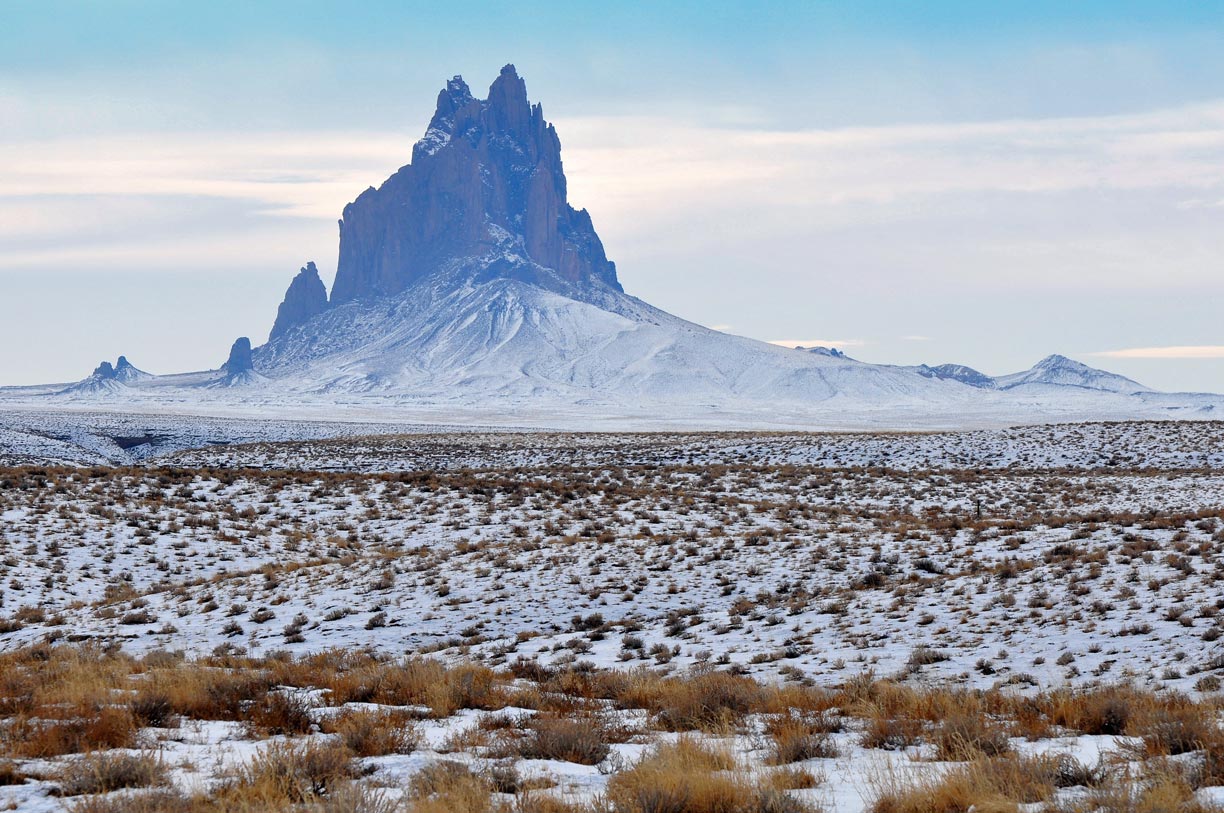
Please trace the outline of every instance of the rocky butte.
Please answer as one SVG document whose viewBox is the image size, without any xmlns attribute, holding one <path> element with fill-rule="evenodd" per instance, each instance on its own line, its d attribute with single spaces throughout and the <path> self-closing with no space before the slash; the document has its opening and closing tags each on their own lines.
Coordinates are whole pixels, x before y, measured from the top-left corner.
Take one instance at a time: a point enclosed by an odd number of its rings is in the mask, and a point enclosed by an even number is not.
<svg viewBox="0 0 1224 813">
<path fill-rule="evenodd" d="M 505 66 L 489 89 L 487 100 L 476 99 L 463 79 L 456 75 L 438 95 L 437 106 L 424 138 L 414 146 L 411 161 L 377 188 L 369 188 L 343 210 L 337 271 L 329 300 L 312 262 L 291 283 L 270 336 L 273 340 L 328 308 L 351 301 L 366 301 L 398 294 L 422 279 L 446 275 L 455 280 L 505 278 L 516 279 L 575 297 L 591 287 L 621 291 L 614 263 L 609 261 L 587 211 L 569 206 L 557 132 L 544 118 L 541 105 L 529 103 L 525 83 L 512 65 Z"/>
</svg>

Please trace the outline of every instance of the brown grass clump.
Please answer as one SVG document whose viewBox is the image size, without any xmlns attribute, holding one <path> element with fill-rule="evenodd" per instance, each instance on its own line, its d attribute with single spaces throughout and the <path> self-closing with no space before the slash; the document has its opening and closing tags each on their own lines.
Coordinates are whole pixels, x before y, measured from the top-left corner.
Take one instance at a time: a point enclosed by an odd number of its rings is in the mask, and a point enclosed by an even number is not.
<svg viewBox="0 0 1224 813">
<path fill-rule="evenodd" d="M 188 796 L 172 790 L 158 790 L 136 794 L 120 794 L 83 797 L 74 801 L 70 808 L 72 813 L 285 813 L 290 810 L 299 813 L 402 813 L 403 808 L 384 791 L 364 784 L 349 782 L 336 785 L 326 796 L 314 799 L 302 806 L 283 801 L 266 801 L 243 799 L 233 795 L 207 796 Z"/>
<path fill-rule="evenodd" d="M 967 761 L 981 757 L 995 757 L 1009 752 L 1011 747 L 1008 735 L 1002 727 L 983 715 L 962 713 L 955 714 L 939 724 L 932 736 L 936 749 L 936 759 L 946 761 Z"/>
<path fill-rule="evenodd" d="M 1196 797 L 1194 787 L 1178 772 L 1161 766 L 1137 776 L 1121 777 L 1122 781 L 1112 782 L 1093 789 L 1083 797 L 1064 801 L 1052 807 L 1053 813 L 1219 813 L 1220 807 L 1206 804 Z"/>
<path fill-rule="evenodd" d="M 1186 703 L 1151 710 L 1138 724 L 1131 727 L 1143 738 L 1146 751 L 1151 756 L 1172 756 L 1202 750 L 1224 754 L 1224 734 L 1215 709 L 1211 705 Z"/>
<path fill-rule="evenodd" d="M 633 674 L 616 699 L 621 708 L 644 708 L 653 713 L 658 724 L 665 730 L 679 732 L 697 730 L 714 733 L 724 733 L 741 724 L 745 716 L 757 709 L 767 695 L 762 686 L 749 678 L 720 672 L 702 672 L 683 678 L 663 678 L 643 671 Z"/>
<path fill-rule="evenodd" d="M 352 758 L 352 753 L 342 744 L 331 741 L 308 741 L 302 744 L 283 742 L 274 743 L 265 748 L 247 765 L 238 772 L 234 780 L 216 795 L 219 800 L 241 810 L 243 804 L 259 810 L 261 806 L 298 804 L 319 800 L 347 781 L 359 777 L 360 773 Z"/>
<path fill-rule="evenodd" d="M 417 748 L 420 738 L 415 726 L 408 716 L 400 712 L 391 711 L 347 710 L 340 714 L 325 718 L 320 725 L 324 733 L 338 734 L 347 747 L 357 756 L 364 757 L 410 753 Z"/>
<path fill-rule="evenodd" d="M 604 738 L 602 727 L 589 718 L 572 719 L 553 715 L 545 715 L 531 719 L 528 725 L 528 734 L 519 745 L 519 754 L 525 759 L 551 759 L 593 766 L 603 761 L 609 754 L 611 748 Z"/>
<path fill-rule="evenodd" d="M 0 761 L 0 786 L 9 786 L 22 784 L 26 781 L 27 777 L 16 765 L 8 761 Z"/>
<path fill-rule="evenodd" d="M 158 755 L 147 751 L 134 754 L 122 752 L 99 752 L 75 759 L 65 765 L 56 776 L 59 796 L 74 796 L 103 793 L 126 788 L 142 788 L 164 786 L 169 782 L 167 769 Z"/>
<path fill-rule="evenodd" d="M 410 802 L 409 809 L 410 813 L 492 813 L 493 808 L 490 782 L 474 773 L 464 764 L 451 761 L 429 764 L 413 777 L 409 790 Z"/>
<path fill-rule="evenodd" d="M 525 794 L 517 798 L 513 806 L 513 813 L 594 813 L 594 808 L 590 805 L 566 801 L 553 795 L 536 793 L 538 794 Z"/>
<path fill-rule="evenodd" d="M 19 717 L 3 730 L 2 741 L 8 752 L 14 756 L 44 758 L 96 750 L 132 747 L 135 743 L 138 727 L 129 709 L 111 706 L 95 710 L 85 709 L 58 709 L 60 713 L 74 714 L 69 719 L 51 719 Z"/>
<path fill-rule="evenodd" d="M 178 727 L 181 721 L 180 717 L 175 713 L 173 703 L 167 695 L 156 690 L 140 691 L 131 701 L 129 706 L 138 724 L 143 727 L 172 728 Z"/>
<path fill-rule="evenodd" d="M 1096 690 L 1064 690 L 1049 692 L 1038 700 L 1052 724 L 1076 730 L 1087 735 L 1126 735 L 1132 722 L 1150 712 L 1155 702 L 1151 696 L 1126 687 L 1110 687 Z"/>
<path fill-rule="evenodd" d="M 830 736 L 830 729 L 836 724 L 822 716 L 788 713 L 770 717 L 765 724 L 765 732 L 772 744 L 772 750 L 767 760 L 768 764 L 781 765 L 812 759 L 837 757 L 838 752 Z"/>
<path fill-rule="evenodd" d="M 869 718 L 860 741 L 863 747 L 887 750 L 900 750 L 919 744 L 925 726 L 921 720 L 905 717 L 895 717 L 878 714 Z"/>
<path fill-rule="evenodd" d="M 449 668 L 440 662 L 421 658 L 414 658 L 397 664 L 381 663 L 372 661 L 343 673 L 319 674 L 312 679 L 292 683 L 330 689 L 332 701 L 339 705 L 350 702 L 368 702 L 386 705 L 419 705 L 429 707 L 431 717 L 442 719 L 461 709 L 497 710 L 506 706 L 506 696 L 501 690 L 502 681 L 494 671 L 484 666 L 469 664 Z"/>
<path fill-rule="evenodd" d="M 739 811 L 746 813 L 805 813 L 810 807 L 764 780 L 755 780 L 744 772 L 733 772 L 737 766 L 729 755 L 708 748 L 692 740 L 681 739 L 674 744 L 659 746 L 631 768 L 615 775 L 609 780 L 604 804 L 611 813 L 717 813 Z"/>
<path fill-rule="evenodd" d="M 205 813 L 220 812 L 220 808 L 206 798 L 193 799 L 172 790 L 155 790 L 150 792 L 134 795 L 124 794 L 88 796 L 73 800 L 69 807 L 70 813 Z"/>
<path fill-rule="evenodd" d="M 799 768 L 784 768 L 768 774 L 768 780 L 774 789 L 781 790 L 809 789 L 819 787 L 822 782 L 821 778 L 807 770 Z"/>
<path fill-rule="evenodd" d="M 868 810 L 872 813 L 963 813 L 972 810 L 982 813 L 1014 813 L 1020 804 L 1030 804 L 1049 799 L 1054 791 L 1056 766 L 1052 760 L 1010 756 L 992 759 L 979 759 L 936 775 L 917 779 L 902 779 L 891 773 L 874 781 L 875 798 Z"/>
<path fill-rule="evenodd" d="M 270 692 L 251 705 L 247 712 L 245 725 L 249 735 L 262 737 L 273 736 L 290 736 L 310 733 L 314 727 L 314 721 L 310 714 L 310 703 L 300 695 L 282 692 Z"/>
<path fill-rule="evenodd" d="M 187 664 L 178 667 L 153 672 L 145 683 L 139 686 L 136 702 L 168 702 L 173 713 L 190 719 L 241 721 L 247 720 L 246 710 L 266 696 L 274 684 L 253 667 L 233 669 L 214 667 L 201 664 Z"/>
</svg>

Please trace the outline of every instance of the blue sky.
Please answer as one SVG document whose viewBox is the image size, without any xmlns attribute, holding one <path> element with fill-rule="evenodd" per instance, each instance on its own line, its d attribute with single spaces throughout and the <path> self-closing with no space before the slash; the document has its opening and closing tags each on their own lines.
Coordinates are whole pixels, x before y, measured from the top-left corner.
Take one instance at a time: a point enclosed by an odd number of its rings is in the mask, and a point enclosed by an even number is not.
<svg viewBox="0 0 1224 813">
<path fill-rule="evenodd" d="M 334 272 L 337 218 L 344 203 L 406 162 L 445 78 L 461 72 L 478 91 L 513 61 L 561 134 L 573 204 L 588 207 L 629 291 L 694 321 L 766 340 L 827 340 L 866 360 L 902 363 L 959 361 L 995 374 L 1017 370 L 1058 351 L 1165 388 L 1224 390 L 1224 18 L 1224 3 L 1051 2 L 558 4 L 110 2 L 4 2 L 0 46 L 0 384 L 73 379 L 121 352 L 156 373 L 216 365 L 240 333 L 262 341 L 289 278 L 309 259 Z"/>
</svg>

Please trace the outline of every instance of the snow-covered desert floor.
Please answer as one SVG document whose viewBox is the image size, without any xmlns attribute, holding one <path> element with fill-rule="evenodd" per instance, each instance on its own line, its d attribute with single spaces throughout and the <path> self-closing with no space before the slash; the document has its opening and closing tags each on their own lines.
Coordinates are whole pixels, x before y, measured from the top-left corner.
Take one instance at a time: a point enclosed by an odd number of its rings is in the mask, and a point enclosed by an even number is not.
<svg viewBox="0 0 1224 813">
<path fill-rule="evenodd" d="M 1201 809 L 1222 798 L 1224 747 L 1217 711 L 1224 664 L 1224 423 L 1102 423 L 936 433 L 579 433 L 313 423 L 165 419 L 164 427 L 41 415 L 0 435 L 0 647 L 10 653 L 9 674 L 38 674 L 39 663 L 101 659 L 117 676 L 106 691 L 127 692 L 164 668 L 231 674 L 287 671 L 264 689 L 300 700 L 307 719 L 292 731 L 244 724 L 242 715 L 177 712 L 178 728 L 146 724 L 124 745 L 133 759 L 157 755 L 177 791 L 212 793 L 258 754 L 344 739 L 323 720 L 338 708 L 395 715 L 416 738 L 409 754 L 360 756 L 367 784 L 395 791 L 349 804 L 467 809 L 440 792 L 410 790 L 450 760 L 474 770 L 480 798 L 530 811 L 604 805 L 618 813 L 705 808 L 641 808 L 617 795 L 634 776 L 664 769 L 638 759 L 691 760 L 757 783 L 752 811 L 802 809 L 766 806 L 762 781 L 790 802 L 838 810 L 965 810 L 899 799 L 900 787 L 973 779 L 1041 754 L 1068 752 L 1100 776 L 1058 779 L 1040 799 L 991 786 L 1016 809 Z M 289 676 L 290 665 L 333 649 L 412 667 L 494 675 L 496 699 L 439 710 L 423 699 L 340 692 L 320 677 Z M 0 699 L 11 771 L 33 778 L 0 790 L 21 809 L 59 809 L 108 795 L 54 796 L 77 755 L 30 754 L 17 732 L 54 706 Z M 675 676 L 685 685 L 726 679 L 735 686 L 708 689 L 735 712 L 716 725 L 677 726 L 650 693 Z M 557 727 L 592 714 L 605 744 L 578 761 L 518 745 L 543 735 L 530 719 L 542 713 Z M 1052 712 L 1059 691 L 1067 704 L 1115 703 L 1147 710 L 1110 725 L 1090 725 Z M 1118 807 L 1090 785 L 1155 789 L 1167 780 L 1174 807 Z M 1182 749 L 1151 744 L 1175 709 L 1204 717 L 1206 728 Z M 999 726 L 995 744 L 952 754 L 940 732 L 954 724 Z M 793 723 L 828 749 L 779 762 L 775 733 Z M 518 793 L 497 792 L 493 769 L 515 772 Z M 657 750 L 677 738 L 715 756 Z M 632 678 L 655 687 L 636 693 L 603 685 Z M 870 733 L 891 721 L 900 728 L 883 746 Z M 766 692 L 772 700 L 728 701 L 740 691 Z M 954 723 L 951 708 L 964 706 L 978 722 Z M 527 702 L 513 693 L 529 688 L 554 700 Z M 574 688 L 584 680 L 604 681 L 599 691 Z M 582 701 L 555 707 L 568 692 Z"/>
</svg>

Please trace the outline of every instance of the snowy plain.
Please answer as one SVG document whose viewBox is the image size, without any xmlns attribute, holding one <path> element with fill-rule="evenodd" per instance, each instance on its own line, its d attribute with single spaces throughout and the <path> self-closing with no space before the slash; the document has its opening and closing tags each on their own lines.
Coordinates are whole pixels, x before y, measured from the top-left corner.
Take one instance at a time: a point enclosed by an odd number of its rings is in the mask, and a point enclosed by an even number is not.
<svg viewBox="0 0 1224 813">
<path fill-rule="evenodd" d="M 339 648 L 506 668 L 522 660 L 561 670 L 642 669 L 681 676 L 692 670 L 728 670 L 772 685 L 845 686 L 867 673 L 911 686 L 1024 693 L 1123 684 L 1152 692 L 1210 698 L 1224 672 L 1224 603 L 1219 594 L 1224 543 L 1224 423 L 1144 422 L 1065 424 L 944 432 L 625 432 L 587 433 L 444 426 L 23 410 L 6 413 L 0 444 L 0 651 L 43 643 L 118 646 L 135 655 L 301 655 Z M 866 811 L 888 777 L 931 777 L 954 768 L 923 741 L 896 751 L 865 747 L 859 722 L 831 736 L 836 755 L 804 760 L 816 786 L 787 792 L 831 811 Z M 176 729 L 143 731 L 144 751 L 154 747 L 184 791 L 211 786 L 235 766 L 293 737 L 257 737 L 233 723 L 186 720 Z M 503 711 L 468 710 L 415 723 L 421 742 L 412 753 L 363 758 L 373 780 L 394 796 L 428 765 L 454 760 L 483 771 L 492 763 L 480 747 L 457 744 Z M 616 772 L 675 735 L 648 731 L 619 744 L 599 766 L 520 758 L 515 770 L 554 783 L 547 793 L 576 804 L 598 798 Z M 1085 765 L 1133 760 L 1134 738 L 1067 732 L 1032 741 L 1014 736 L 1013 752 L 1069 754 Z M 30 781 L 0 788 L 0 800 L 20 810 L 69 810 L 73 802 L 53 795 L 65 758 L 20 762 Z M 750 718 L 741 730 L 701 736 L 759 772 L 770 772 L 764 719 Z M 1195 797 L 1209 802 L 1220 789 L 1204 786 Z"/>
</svg>

